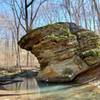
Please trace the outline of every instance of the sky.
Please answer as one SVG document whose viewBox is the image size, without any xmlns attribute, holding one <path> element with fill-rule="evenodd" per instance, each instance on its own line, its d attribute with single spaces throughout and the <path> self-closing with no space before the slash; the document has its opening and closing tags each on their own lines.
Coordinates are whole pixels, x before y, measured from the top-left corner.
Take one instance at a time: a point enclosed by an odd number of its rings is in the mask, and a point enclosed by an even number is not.
<svg viewBox="0 0 100 100">
<path fill-rule="evenodd" d="M 34 28 L 43 26 L 48 24 L 57 22 L 61 21 L 65 21 L 65 18 L 63 12 L 61 7 L 60 9 L 60 4 L 64 1 L 62 0 L 48 0 L 48 2 L 45 2 L 42 6 L 38 12 L 38 13 L 33 25 Z M 1 2 L 3 3 L 0 3 L 0 31 L 2 30 L 3 32 L 5 28 L 6 31 L 8 29 L 5 27 L 9 27 L 8 22 L 9 21 L 13 21 L 11 10 L 8 4 Z M 39 1 L 41 0 L 36 0 L 35 5 L 34 3 L 34 7 L 36 10 L 38 3 L 39 5 Z M 54 13 L 56 10 L 56 14 L 57 13 L 55 17 L 54 18 Z M 49 21 L 48 17 L 49 19 L 49 16 L 51 21 Z M 0 2 L 2 1 L 3 1 L 5 0 L 0 0 Z M 2 31 L 1 33 L 3 33 Z M 53 9 L 50 9 L 51 8 Z"/>
<path fill-rule="evenodd" d="M 68 14 L 67 15 L 66 11 L 62 5 L 62 4 L 64 0 L 48 0 L 48 2 L 45 2 L 42 6 L 37 15 L 36 19 L 34 20 L 33 27 L 34 28 L 40 27 L 51 23 L 60 22 L 67 22 L 65 21 L 69 22 L 70 20 Z M 1 3 L 1 1 L 5 1 L 4 0 L 0 0 L 0 30 L 1 33 L 0 34 L 2 33 L 2 37 L 4 32 L 1 32 L 1 31 L 7 31 L 7 28 L 5 27 L 9 27 L 9 20 L 13 22 L 12 13 L 11 15 L 11 10 L 8 5 L 9 4 Z M 88 1 L 90 0 L 85 0 L 86 5 L 85 8 L 87 11 L 88 14 L 88 9 L 90 9 Z M 40 0 L 36 0 L 35 7 L 36 9 L 36 5 L 38 5 Z M 81 17 L 81 23 L 83 24 L 81 24 L 84 28 L 84 24 L 85 25 L 83 20 Z M 74 6 L 76 6 L 77 0 L 72 0 L 74 4 Z M 91 23 L 93 22 L 90 20 L 90 17 L 88 15 L 87 18 L 89 17 L 89 19 L 87 21 L 88 23 L 92 22 Z M 98 6 L 100 6 L 99 3 L 100 5 L 100 0 L 95 0 L 98 2 Z M 1 35 L 0 37 L 1 39 Z M 74 20 L 73 21 L 74 23 Z"/>
<path fill-rule="evenodd" d="M 52 15 L 53 17 L 53 11 L 56 10 L 58 14 L 56 17 L 56 20 L 59 19 L 59 21 L 65 21 L 64 15 L 61 6 L 60 8 L 60 4 L 64 1 L 62 0 L 48 0 L 48 4 L 47 2 L 45 2 L 39 11 L 38 14 L 39 18 L 38 16 L 36 20 L 37 22 L 35 23 L 34 27 L 37 27 L 39 25 L 40 27 L 39 23 L 40 21 L 41 26 L 43 23 L 43 25 L 48 23 L 50 22 L 45 23 L 47 20 L 45 17 L 44 19 L 42 15 L 45 14 L 45 16 L 48 12 L 48 16 L 52 17 L 50 16 Z M 4 15 L 9 17 L 9 13 L 11 17 L 11 12 L 10 14 L 11 10 L 7 4 L 1 3 L 0 6 L 0 14 L 3 15 Z M 41 0 L 36 0 L 35 6 L 35 8 L 37 4 L 38 6 L 38 2 Z M 51 19 L 53 23 L 53 20 L 55 23 L 55 19 L 53 18 Z M 51 10 L 50 8 L 55 8 Z M 36 23 L 38 23 L 38 25 L 36 25 Z M 40 17 L 41 12 L 42 14 Z M 44 9 L 45 7 L 45 11 Z M 44 21 L 45 19 L 46 21 Z M 1 1 L 3 0 L 0 0 Z"/>
</svg>

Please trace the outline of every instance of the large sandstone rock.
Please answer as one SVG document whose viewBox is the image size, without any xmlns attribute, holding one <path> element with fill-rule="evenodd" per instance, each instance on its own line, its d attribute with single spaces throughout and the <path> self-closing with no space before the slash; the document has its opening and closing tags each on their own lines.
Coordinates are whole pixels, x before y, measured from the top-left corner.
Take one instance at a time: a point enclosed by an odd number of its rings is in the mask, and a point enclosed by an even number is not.
<svg viewBox="0 0 100 100">
<path fill-rule="evenodd" d="M 38 79 L 41 80 L 52 82 L 64 82 L 71 81 L 79 74 L 91 68 L 99 65 L 100 63 L 99 43 L 100 39 L 99 36 L 95 34 L 96 33 L 82 28 L 73 23 L 66 23 L 60 22 L 62 23 L 57 23 L 49 25 L 32 30 L 30 33 L 21 38 L 21 39 L 19 42 L 20 47 L 27 50 L 32 52 L 38 59 L 41 67 L 40 71 L 38 75 Z"/>
</svg>

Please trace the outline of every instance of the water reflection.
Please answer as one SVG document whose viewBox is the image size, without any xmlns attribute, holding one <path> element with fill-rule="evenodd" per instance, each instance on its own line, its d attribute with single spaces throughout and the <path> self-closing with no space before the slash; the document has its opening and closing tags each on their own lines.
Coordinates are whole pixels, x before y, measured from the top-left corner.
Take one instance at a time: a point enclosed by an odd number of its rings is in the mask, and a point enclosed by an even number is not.
<svg viewBox="0 0 100 100">
<path fill-rule="evenodd" d="M 91 100 L 99 100 L 100 98 L 100 91 L 98 94 L 96 90 L 95 92 L 93 87 L 91 87 L 91 88 L 86 85 L 84 86 L 78 86 L 75 84 L 69 83 L 71 84 L 60 84 L 54 83 L 56 84 L 50 84 L 52 83 L 49 84 L 45 82 L 41 82 L 37 81 L 35 77 L 27 78 L 21 77 L 17 77 L 16 80 L 21 80 L 23 81 L 16 82 L 11 84 L 3 85 L 2 89 L 7 90 L 5 91 L 0 91 L 0 100 L 88 100 L 86 99 Z"/>
<path fill-rule="evenodd" d="M 23 78 L 20 80 L 24 80 L 22 82 L 18 82 L 6 85 L 4 85 L 4 89 L 5 88 L 8 90 L 34 90 L 32 89 L 37 90 L 38 88 L 38 84 L 35 78 Z"/>
<path fill-rule="evenodd" d="M 41 95 L 47 93 L 51 94 L 50 93 L 66 89 L 67 88 L 71 88 L 72 86 L 73 85 L 59 84 L 55 83 L 57 84 L 50 84 L 45 82 L 41 82 L 37 81 L 35 77 L 31 78 L 23 78 L 19 77 L 15 79 L 17 80 L 21 80 L 23 81 L 13 83 L 11 84 L 3 85 L 3 88 L 1 88 L 7 91 L 3 93 L 5 94 L 2 93 L 1 97 L 2 96 L 7 96 L 5 97 L 9 96 L 8 98 L 12 96 L 17 96 L 23 99 L 19 99 L 17 98 L 16 100 L 18 99 L 19 100 L 35 100 L 32 98 L 39 98 L 40 96 Z"/>
<path fill-rule="evenodd" d="M 12 90 L 21 91 L 25 90 L 30 91 L 34 91 L 34 93 L 35 93 L 39 92 L 37 93 L 46 92 L 52 92 L 52 88 L 53 90 L 54 91 L 67 88 L 70 88 L 74 85 L 72 84 L 73 85 L 69 84 L 63 84 L 65 83 L 62 84 L 52 83 L 40 82 L 35 79 L 37 78 L 19 78 L 16 80 L 22 80 L 22 82 L 17 82 L 10 84 L 4 85 L 3 88 L 7 90 Z"/>
</svg>

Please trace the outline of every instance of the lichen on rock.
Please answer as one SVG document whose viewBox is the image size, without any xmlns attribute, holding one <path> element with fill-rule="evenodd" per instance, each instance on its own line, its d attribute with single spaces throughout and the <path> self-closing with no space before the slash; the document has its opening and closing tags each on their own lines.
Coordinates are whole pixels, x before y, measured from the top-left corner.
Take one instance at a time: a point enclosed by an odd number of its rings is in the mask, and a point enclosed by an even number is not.
<svg viewBox="0 0 100 100">
<path fill-rule="evenodd" d="M 79 26 L 73 23 L 61 22 L 59 23 L 52 24 L 42 27 L 32 30 L 28 35 L 27 33 L 24 37 L 23 36 L 19 42 L 20 47 L 27 50 L 32 52 L 37 58 L 39 61 L 41 69 L 38 75 L 38 79 L 51 82 L 66 82 L 71 81 L 79 74 L 95 66 L 96 66 L 100 65 L 100 48 L 99 50 L 100 44 L 100 40 L 99 36 L 95 34 L 96 33 L 86 29 L 84 29 Z"/>
</svg>

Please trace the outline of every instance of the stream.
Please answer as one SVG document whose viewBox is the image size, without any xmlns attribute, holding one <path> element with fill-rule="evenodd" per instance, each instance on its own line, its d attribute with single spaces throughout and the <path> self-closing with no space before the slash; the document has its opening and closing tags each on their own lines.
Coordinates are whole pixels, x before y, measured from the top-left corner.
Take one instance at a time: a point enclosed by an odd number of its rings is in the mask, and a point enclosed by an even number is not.
<svg viewBox="0 0 100 100">
<path fill-rule="evenodd" d="M 92 91 L 96 88 L 89 86 L 91 85 L 79 85 L 72 83 L 64 83 L 60 84 L 56 83 L 49 83 L 37 81 L 35 77 L 29 78 L 16 77 L 18 78 L 15 80 L 22 80 L 22 81 L 11 83 L 13 84 L 9 84 L 1 86 L 0 95 L 0 100 L 100 100 L 100 93 Z M 95 99 L 90 99 L 93 98 Z"/>
</svg>

